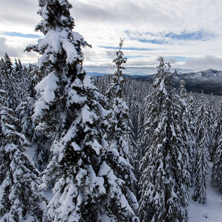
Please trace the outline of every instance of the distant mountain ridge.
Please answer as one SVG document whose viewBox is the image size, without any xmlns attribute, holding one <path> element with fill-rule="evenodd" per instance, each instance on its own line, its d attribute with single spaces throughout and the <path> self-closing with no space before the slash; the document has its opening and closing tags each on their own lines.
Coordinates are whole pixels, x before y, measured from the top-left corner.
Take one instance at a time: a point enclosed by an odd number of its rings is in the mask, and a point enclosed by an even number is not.
<svg viewBox="0 0 222 222">
<path fill-rule="evenodd" d="M 189 91 L 201 93 L 202 91 L 206 94 L 210 94 L 212 93 L 215 95 L 222 95 L 222 71 L 221 71 L 210 69 L 203 71 L 186 73 L 180 74 L 175 78 L 171 81 L 174 87 L 178 87 L 181 79 L 184 79 L 186 83 L 186 89 Z M 152 82 L 155 76 L 156 75 L 125 75 L 126 77 L 134 79 L 138 79 L 147 81 Z M 102 76 L 107 75 L 109 74 L 104 74 L 93 72 L 95 73 L 89 73 L 89 75 L 94 76 Z"/>
<path fill-rule="evenodd" d="M 186 81 L 186 89 L 189 91 L 197 92 L 201 93 L 202 91 L 206 94 L 210 94 L 212 93 L 215 95 L 222 95 L 222 71 L 212 70 L 214 69 L 208 69 L 208 70 L 197 72 L 188 73 L 179 75 L 179 78 L 174 79 L 173 82 L 176 86 L 179 85 L 180 80 L 183 79 Z"/>
</svg>

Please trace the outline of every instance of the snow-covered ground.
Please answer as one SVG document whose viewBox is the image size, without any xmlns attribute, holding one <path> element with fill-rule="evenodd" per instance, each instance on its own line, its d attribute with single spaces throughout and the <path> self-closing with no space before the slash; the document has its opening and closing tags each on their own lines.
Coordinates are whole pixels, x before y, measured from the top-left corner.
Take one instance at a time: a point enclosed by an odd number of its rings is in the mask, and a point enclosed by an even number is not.
<svg viewBox="0 0 222 222">
<path fill-rule="evenodd" d="M 194 202 L 191 197 L 191 199 L 189 209 L 189 222 L 222 222 L 222 195 L 218 192 L 216 188 L 212 187 L 210 183 L 212 164 L 210 164 L 209 174 L 207 186 L 207 203 L 205 204 L 200 204 L 196 202 Z M 193 191 L 192 189 L 191 192 L 191 196 L 192 198 Z"/>
</svg>

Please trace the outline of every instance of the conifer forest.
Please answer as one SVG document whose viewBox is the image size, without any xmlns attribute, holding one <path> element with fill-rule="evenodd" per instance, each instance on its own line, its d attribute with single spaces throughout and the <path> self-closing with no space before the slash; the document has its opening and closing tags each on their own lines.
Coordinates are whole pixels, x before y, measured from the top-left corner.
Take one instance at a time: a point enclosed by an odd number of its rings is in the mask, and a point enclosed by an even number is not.
<svg viewBox="0 0 222 222">
<path fill-rule="evenodd" d="M 80 33 L 75 31 L 75 24 L 70 12 L 72 5 L 66 0 L 39 0 L 39 14 L 41 18 L 35 29 L 45 36 L 32 45 L 27 45 L 26 52 L 38 52 L 39 60 L 34 64 L 23 64 L 19 58 L 13 61 L 7 53 L 0 59 L 0 222 L 190 222 L 190 204 L 200 206 L 208 204 L 208 184 L 217 192 L 218 197 L 221 198 L 222 182 L 222 98 L 217 95 L 192 92 L 186 89 L 186 81 L 163 57 L 159 57 L 155 75 L 151 81 L 127 76 L 124 72 L 127 61 L 123 47 L 125 40 L 121 39 L 117 43 L 118 49 L 110 64 L 114 65 L 113 75 L 106 75 L 99 77 L 91 76 L 84 70 L 84 60 L 83 47 L 91 47 L 89 38 L 87 42 Z M 208 215 L 204 214 L 201 221 L 209 221 Z M 178 85 L 173 84 L 173 79 L 178 79 Z"/>
</svg>

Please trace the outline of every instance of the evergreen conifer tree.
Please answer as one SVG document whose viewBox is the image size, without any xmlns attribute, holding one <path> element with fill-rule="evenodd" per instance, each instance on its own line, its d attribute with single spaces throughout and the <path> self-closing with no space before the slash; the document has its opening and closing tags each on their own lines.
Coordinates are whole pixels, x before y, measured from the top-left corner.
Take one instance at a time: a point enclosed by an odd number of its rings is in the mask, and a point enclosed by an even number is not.
<svg viewBox="0 0 222 222">
<path fill-rule="evenodd" d="M 211 182 L 215 187 L 219 188 L 220 192 L 222 192 L 222 160 L 222 135 L 221 137 L 222 129 L 222 104 L 220 104 L 215 122 L 214 135 L 214 145 L 212 154 L 213 160 L 213 166 L 212 171 Z"/>
<path fill-rule="evenodd" d="M 6 52 L 4 56 L 5 70 L 6 72 L 11 74 L 13 70 L 13 68 L 12 64 L 11 59 L 7 53 Z"/>
<path fill-rule="evenodd" d="M 214 186 L 218 188 L 221 193 L 222 191 L 222 138 L 218 144 L 216 151 L 215 159 L 214 159 L 212 171 L 211 182 L 213 185 Z"/>
<path fill-rule="evenodd" d="M 103 137 L 107 123 L 104 120 L 107 115 L 107 112 L 102 105 L 104 98 L 92 83 L 90 78 L 86 73 L 82 66 L 83 58 L 81 47 L 87 45 L 82 36 L 76 32 L 72 31 L 74 25 L 74 21 L 69 12 L 71 6 L 67 0 L 40 0 L 39 4 L 40 8 L 39 14 L 44 18 L 37 27 L 45 36 L 35 45 L 29 46 L 26 50 L 33 50 L 40 53 L 42 56 L 39 61 L 39 66 L 47 75 L 36 87 L 38 99 L 36 103 L 33 117 L 38 124 L 37 127 L 41 128 L 47 132 L 54 132 L 54 141 L 51 148 L 52 154 L 52 159 L 44 172 L 44 180 L 48 188 L 53 187 L 53 197 L 49 203 L 48 208 L 48 219 L 55 222 L 62 221 L 82 222 L 125 221 L 131 221 L 134 216 L 134 212 L 128 203 L 121 188 L 125 182 L 115 175 L 113 170 L 108 164 L 108 154 L 107 143 Z"/>
<path fill-rule="evenodd" d="M 126 199 L 132 208 L 136 212 L 138 205 L 135 193 L 136 193 L 136 179 L 134 173 L 134 164 L 133 151 L 136 152 L 133 148 L 134 144 L 130 134 L 131 130 L 129 125 L 130 123 L 129 114 L 129 110 L 127 105 L 123 98 L 123 88 L 124 80 L 122 70 L 125 69 L 124 64 L 126 60 L 122 51 L 123 40 L 120 40 L 119 49 L 116 53 L 116 57 L 113 61 L 117 69 L 113 76 L 113 80 L 108 90 L 109 94 L 114 98 L 109 103 L 112 104 L 111 111 L 109 118 L 109 122 L 108 139 L 110 144 L 109 149 L 110 154 L 109 163 L 112 167 L 116 176 L 123 181 L 121 188 Z"/>
<path fill-rule="evenodd" d="M 184 156 L 184 166 L 187 166 L 187 170 L 184 171 L 184 180 L 188 182 L 187 183 L 188 186 L 192 186 L 193 184 L 194 171 L 195 163 L 194 155 L 195 153 L 195 141 L 194 137 L 195 137 L 190 119 L 190 115 L 188 107 L 187 94 L 185 87 L 185 83 L 186 84 L 184 80 L 181 80 L 179 88 L 179 95 L 175 94 L 174 97 L 175 111 L 180 114 L 179 115 L 178 121 L 177 123 L 178 125 L 181 129 L 183 145 L 185 149 Z M 186 171 L 187 175 L 185 173 Z"/>
<path fill-rule="evenodd" d="M 211 153 L 211 160 L 214 162 L 215 157 L 217 148 L 219 146 L 220 140 L 222 133 L 222 104 L 220 104 L 218 109 L 217 112 L 215 119 L 215 122 L 213 130 L 213 139 Z"/>
<path fill-rule="evenodd" d="M 196 134 L 197 138 L 197 151 L 195 169 L 195 181 L 194 185 L 195 187 L 193 196 L 193 200 L 197 201 L 202 204 L 206 203 L 207 199 L 206 193 L 207 185 L 208 170 L 209 168 L 208 164 L 209 156 L 207 144 L 207 128 L 206 115 L 204 107 L 204 105 L 203 104 L 200 108 L 199 114 L 197 118 L 198 125 Z"/>
<path fill-rule="evenodd" d="M 5 55 L 3 59 L 2 60 L 2 67 L 0 75 L 1 77 L 1 86 L 0 84 L 1 89 L 6 91 L 7 93 L 7 105 L 14 110 L 15 110 L 18 104 L 18 96 L 16 91 L 17 89 L 16 78 L 13 77 L 13 66 L 10 58 L 6 52 Z"/>
<path fill-rule="evenodd" d="M 181 128 L 177 125 L 180 120 L 180 116 L 173 103 L 173 91 L 170 85 L 170 82 L 173 75 L 170 71 L 170 65 L 165 64 L 163 58 L 159 58 L 160 64 L 158 67 L 158 72 L 153 83 L 154 90 L 150 96 L 150 102 L 147 115 L 146 127 L 144 137 L 149 137 L 149 143 L 146 147 L 144 156 L 141 162 L 142 175 L 139 182 L 140 190 L 139 210 L 142 222 L 167 222 L 178 221 L 183 222 L 188 221 L 187 211 L 188 197 L 187 174 L 188 175 L 185 157 L 187 157 L 187 151 L 182 136 Z"/>
<path fill-rule="evenodd" d="M 41 182 L 38 171 L 37 171 L 32 163 L 24 153 L 25 149 L 27 146 L 26 140 L 23 134 L 19 133 L 18 128 L 19 123 L 15 116 L 14 112 L 10 109 L 4 106 L 5 99 L 3 97 L 4 92 L 0 91 L 1 100 L 0 103 L 0 188 L 1 192 L 0 197 L 0 221 L 8 221 L 12 222 L 23 221 L 32 221 L 41 222 L 45 221 L 46 211 L 46 202 L 39 187 Z"/>
</svg>

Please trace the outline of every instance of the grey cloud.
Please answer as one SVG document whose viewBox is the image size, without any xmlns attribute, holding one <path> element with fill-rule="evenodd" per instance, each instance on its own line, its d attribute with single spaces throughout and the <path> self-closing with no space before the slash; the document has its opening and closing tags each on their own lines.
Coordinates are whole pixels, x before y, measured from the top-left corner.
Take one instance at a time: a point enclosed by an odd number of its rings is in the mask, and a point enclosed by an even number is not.
<svg viewBox="0 0 222 222">
<path fill-rule="evenodd" d="M 1 45 L 0 50 L 0 56 L 4 56 L 6 52 L 7 52 L 9 56 L 16 57 L 18 57 L 20 55 L 19 50 L 8 46 L 6 43 L 6 38 L 2 37 L 0 37 L 0 47 Z"/>
<path fill-rule="evenodd" d="M 165 57 L 165 60 L 168 62 L 170 62 L 170 64 L 175 64 L 177 62 L 175 57 Z"/>
<path fill-rule="evenodd" d="M 34 31 L 34 27 L 40 20 L 39 14 L 38 16 L 37 14 L 38 6 L 38 2 L 34 0 L 9 0 L 11 1 L 5 0 L 1 0 L 0 7 L 1 7 L 0 20 L 0 24 L 7 25 L 12 25 L 16 26 L 16 24 L 19 24 L 25 26 L 32 26 Z"/>
<path fill-rule="evenodd" d="M 192 69 L 196 71 L 199 71 L 209 69 L 209 68 L 214 69 L 222 69 L 222 58 L 217 58 L 219 57 L 213 56 L 207 55 L 207 56 L 200 58 L 190 59 L 185 62 L 184 67 Z"/>
<path fill-rule="evenodd" d="M 109 59 L 114 59 L 115 55 L 116 55 L 116 51 L 108 50 L 110 51 L 106 51 L 106 54 Z"/>
<path fill-rule="evenodd" d="M 85 61 L 91 61 L 94 56 L 95 58 L 95 51 L 91 48 L 85 47 L 87 48 L 83 48 L 84 57 Z"/>
<path fill-rule="evenodd" d="M 143 58 L 140 59 L 142 60 L 137 60 L 131 59 L 129 58 L 127 62 L 127 66 L 133 67 L 132 66 L 138 67 L 149 66 L 153 66 L 157 65 L 157 62 L 155 61 L 149 61 L 143 60 Z"/>
<path fill-rule="evenodd" d="M 126 23 L 138 24 L 139 22 L 146 23 L 147 21 L 152 22 L 156 21 L 160 21 L 165 24 L 167 21 L 171 20 L 170 16 L 165 15 L 164 13 L 156 8 L 152 7 L 149 3 L 144 3 L 143 5 L 139 4 L 134 1 L 119 1 L 118 3 L 109 5 L 105 4 L 101 5 L 95 5 L 88 3 L 88 4 L 77 1 L 74 6 L 72 10 L 74 16 L 80 20 L 86 20 L 92 22 L 103 22 L 101 23 L 108 22 L 120 22 L 119 25 Z"/>
</svg>

